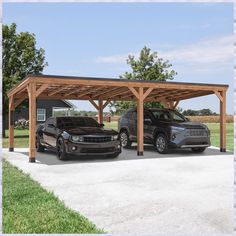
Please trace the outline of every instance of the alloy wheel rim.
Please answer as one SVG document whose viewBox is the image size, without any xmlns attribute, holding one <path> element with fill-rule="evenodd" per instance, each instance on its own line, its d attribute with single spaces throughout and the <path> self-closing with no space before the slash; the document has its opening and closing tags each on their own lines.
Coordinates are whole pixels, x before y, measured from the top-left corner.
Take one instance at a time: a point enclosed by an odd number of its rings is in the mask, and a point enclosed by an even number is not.
<svg viewBox="0 0 236 236">
<path fill-rule="evenodd" d="M 164 151 L 166 144 L 165 139 L 162 137 L 158 137 L 156 142 L 156 146 L 159 152 L 160 150 L 160 152 Z"/>
<path fill-rule="evenodd" d="M 63 153 L 63 148 L 60 140 L 58 143 L 58 148 L 57 149 L 58 153 L 58 157 L 61 157 L 62 151 Z"/>
<path fill-rule="evenodd" d="M 122 146 L 126 146 L 128 142 L 128 138 L 126 134 L 127 133 L 121 133 L 121 136 L 120 137 Z"/>
</svg>

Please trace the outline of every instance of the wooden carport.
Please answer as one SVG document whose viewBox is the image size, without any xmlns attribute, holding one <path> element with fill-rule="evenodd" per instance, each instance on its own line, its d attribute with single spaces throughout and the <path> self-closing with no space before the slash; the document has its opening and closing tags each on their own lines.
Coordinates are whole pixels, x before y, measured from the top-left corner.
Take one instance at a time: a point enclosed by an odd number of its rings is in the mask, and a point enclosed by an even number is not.
<svg viewBox="0 0 236 236">
<path fill-rule="evenodd" d="M 14 151 L 14 109 L 26 99 L 29 99 L 29 162 L 35 162 L 36 151 L 35 147 L 36 139 L 35 135 L 36 131 L 36 99 L 51 99 L 88 100 L 98 110 L 99 118 L 99 123 L 103 123 L 103 109 L 108 105 L 110 101 L 137 101 L 137 125 L 138 129 L 137 136 L 137 141 L 138 145 L 137 150 L 137 155 L 143 155 L 143 106 L 145 102 L 149 102 L 158 101 L 168 108 L 175 109 L 181 100 L 214 94 L 219 98 L 220 104 L 220 152 L 226 152 L 226 92 L 229 85 L 213 84 L 187 83 L 173 82 L 160 82 L 136 80 L 111 79 L 84 77 L 41 75 L 29 75 L 12 89 L 8 92 L 9 102 L 9 151 Z"/>
</svg>

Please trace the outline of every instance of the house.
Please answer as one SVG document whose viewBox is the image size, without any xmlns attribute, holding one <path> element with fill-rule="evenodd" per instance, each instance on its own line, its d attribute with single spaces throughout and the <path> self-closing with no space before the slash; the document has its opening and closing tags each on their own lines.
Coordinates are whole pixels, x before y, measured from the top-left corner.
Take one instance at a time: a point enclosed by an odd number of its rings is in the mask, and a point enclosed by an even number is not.
<svg viewBox="0 0 236 236">
<path fill-rule="evenodd" d="M 38 100 L 37 103 L 37 112 L 36 117 L 37 123 L 43 123 L 48 118 L 55 115 L 55 113 L 61 110 L 62 111 L 63 109 L 64 114 L 62 115 L 68 115 L 70 114 L 69 110 L 75 108 L 75 107 L 73 104 L 66 100 Z M 22 108 L 18 111 L 15 111 L 14 116 L 14 122 L 18 121 L 20 119 L 24 119 L 28 120 L 29 118 L 29 109 L 27 108 Z"/>
</svg>

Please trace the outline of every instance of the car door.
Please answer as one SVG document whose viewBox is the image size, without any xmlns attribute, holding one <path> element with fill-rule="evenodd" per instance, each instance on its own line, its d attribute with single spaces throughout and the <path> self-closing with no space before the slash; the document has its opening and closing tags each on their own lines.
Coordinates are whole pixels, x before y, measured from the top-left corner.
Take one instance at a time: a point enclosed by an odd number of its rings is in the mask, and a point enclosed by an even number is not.
<svg viewBox="0 0 236 236">
<path fill-rule="evenodd" d="M 148 143 L 152 143 L 153 141 L 153 136 L 154 128 L 155 128 L 153 124 L 153 119 L 151 115 L 148 111 L 145 111 L 144 114 L 144 142 Z"/>
<path fill-rule="evenodd" d="M 131 112 L 131 113 L 129 117 L 129 125 L 128 123 L 130 135 L 130 139 L 134 141 L 137 139 L 137 113 L 138 112 L 135 111 Z"/>
<path fill-rule="evenodd" d="M 56 147 L 56 138 L 57 134 L 56 123 L 56 119 L 54 118 L 49 118 L 45 124 L 45 126 L 43 130 L 43 139 L 45 143 L 53 147 Z"/>
</svg>

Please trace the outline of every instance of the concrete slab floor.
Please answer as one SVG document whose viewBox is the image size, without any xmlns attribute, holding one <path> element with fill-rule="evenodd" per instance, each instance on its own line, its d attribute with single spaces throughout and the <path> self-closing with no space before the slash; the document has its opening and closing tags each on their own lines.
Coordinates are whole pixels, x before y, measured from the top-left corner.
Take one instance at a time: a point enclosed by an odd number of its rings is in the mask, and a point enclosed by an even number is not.
<svg viewBox="0 0 236 236">
<path fill-rule="evenodd" d="M 152 147 L 146 146 L 143 158 L 136 156 L 136 150 L 124 150 L 118 159 L 100 158 L 84 158 L 74 157 L 68 161 L 59 161 L 54 153 L 48 152 L 36 155 L 37 163 L 28 163 L 28 149 L 17 149 L 11 153 L 3 149 L 4 158 L 28 174 L 46 189 L 53 192 L 69 207 L 79 212 L 93 222 L 100 228 L 104 228 L 109 233 L 137 233 L 141 234 L 156 233 L 182 233 L 213 234 L 233 233 L 233 153 L 220 153 L 218 149 L 210 148 L 203 154 L 194 154 L 187 150 L 174 151 L 166 155 L 161 155 L 155 152 Z"/>
</svg>

